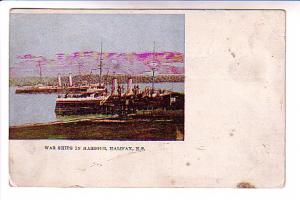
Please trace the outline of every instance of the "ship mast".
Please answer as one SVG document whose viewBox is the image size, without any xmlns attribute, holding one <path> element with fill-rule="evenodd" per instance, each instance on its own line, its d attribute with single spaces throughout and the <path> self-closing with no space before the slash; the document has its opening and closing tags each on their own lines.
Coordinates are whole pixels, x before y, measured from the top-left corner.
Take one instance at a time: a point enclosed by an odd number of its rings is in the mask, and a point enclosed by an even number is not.
<svg viewBox="0 0 300 200">
<path fill-rule="evenodd" d="M 42 85 L 42 72 L 41 61 L 40 60 L 36 61 L 38 62 L 39 72 L 40 85 L 41 83 Z"/>
<path fill-rule="evenodd" d="M 84 65 L 80 62 L 82 61 L 79 61 L 78 66 L 78 75 L 81 76 L 81 67 Z"/>
<path fill-rule="evenodd" d="M 102 76 L 102 71 L 103 63 L 102 48 L 102 41 L 101 44 L 101 50 L 100 55 L 99 70 L 99 88 L 101 86 Z"/>
<path fill-rule="evenodd" d="M 152 70 L 152 94 L 154 91 L 154 80 L 155 76 L 154 78 L 155 73 L 155 69 L 154 65 L 155 61 L 155 40 L 153 43 L 153 61 L 152 65 L 153 63 Z"/>
</svg>

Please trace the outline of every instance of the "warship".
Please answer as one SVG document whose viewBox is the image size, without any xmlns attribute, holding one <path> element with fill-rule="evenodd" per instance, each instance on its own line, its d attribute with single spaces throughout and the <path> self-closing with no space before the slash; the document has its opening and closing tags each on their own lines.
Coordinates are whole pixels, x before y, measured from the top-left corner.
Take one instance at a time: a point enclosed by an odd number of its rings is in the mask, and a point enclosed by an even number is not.
<svg viewBox="0 0 300 200">
<path fill-rule="evenodd" d="M 16 88 L 16 91 L 14 91 L 18 94 L 26 93 L 26 94 L 45 93 L 75 93 L 87 91 L 90 86 L 86 84 L 74 85 L 72 79 L 72 75 L 70 72 L 69 77 L 69 84 L 62 85 L 61 76 L 62 75 L 58 74 L 58 85 L 44 86 L 46 85 L 40 84 L 33 86 L 24 86 Z"/>
<path fill-rule="evenodd" d="M 156 67 L 155 58 L 155 44 L 154 42 L 152 68 L 151 67 L 152 75 L 152 82 L 151 87 L 146 87 L 142 90 L 138 84 L 133 84 L 133 79 L 129 76 L 127 83 L 127 88 L 125 89 L 124 85 L 118 84 L 118 79 L 113 77 L 110 91 L 107 83 L 102 83 L 103 56 L 102 55 L 102 42 L 101 44 L 100 62 L 97 69 L 99 70 L 99 80 L 98 87 L 94 88 L 90 87 L 85 91 L 80 92 L 76 94 L 66 93 L 57 97 L 56 102 L 55 113 L 58 115 L 71 115 L 94 114 L 102 114 L 123 116 L 124 115 L 128 116 L 130 114 L 137 114 L 141 112 L 155 112 L 159 111 L 164 114 L 169 113 L 166 111 L 177 110 L 184 111 L 184 94 L 163 89 L 154 88 Z"/>
<path fill-rule="evenodd" d="M 41 62 L 38 62 L 39 74 L 39 84 L 32 86 L 23 86 L 17 87 L 15 93 L 20 94 L 24 93 L 28 94 L 45 93 L 75 93 L 84 92 L 91 88 L 99 87 L 100 86 L 96 84 L 92 85 L 84 82 L 80 82 L 80 84 L 73 83 L 73 80 L 72 73 L 69 73 L 68 78 L 68 83 L 62 83 L 62 78 L 60 73 L 58 74 L 57 79 L 57 84 L 55 85 L 44 85 L 43 82 L 42 71 Z M 78 71 L 78 75 L 81 76 L 81 70 L 79 65 Z"/>
</svg>

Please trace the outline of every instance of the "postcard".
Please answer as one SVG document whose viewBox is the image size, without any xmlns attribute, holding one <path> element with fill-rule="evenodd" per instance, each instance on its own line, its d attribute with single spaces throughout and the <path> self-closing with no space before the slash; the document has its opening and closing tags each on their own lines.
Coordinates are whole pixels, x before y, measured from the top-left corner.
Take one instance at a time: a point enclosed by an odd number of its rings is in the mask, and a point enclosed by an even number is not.
<svg viewBox="0 0 300 200">
<path fill-rule="evenodd" d="M 10 186 L 65 187 L 231 187 L 246 188 L 283 187 L 285 182 L 285 12 L 281 10 L 137 10 L 34 9 L 12 9 L 10 15 L 9 118 L 10 160 Z"/>
</svg>

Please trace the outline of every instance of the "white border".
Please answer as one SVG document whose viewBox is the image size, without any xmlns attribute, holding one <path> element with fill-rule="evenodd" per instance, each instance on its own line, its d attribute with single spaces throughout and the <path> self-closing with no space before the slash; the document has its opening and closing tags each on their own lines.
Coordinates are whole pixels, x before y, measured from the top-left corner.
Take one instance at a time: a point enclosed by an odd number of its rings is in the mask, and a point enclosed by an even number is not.
<svg viewBox="0 0 300 200">
<path fill-rule="evenodd" d="M 300 52 L 300 2 L 178 2 L 142 2 L 138 1 L 132 2 L 62 2 L 19 2 L 0 2 L 0 65 L 1 69 L 0 74 L 0 141 L 0 170 L 1 183 L 0 199 L 6 200 L 17 199 L 43 200 L 56 199 L 102 199 L 106 198 L 111 199 L 151 199 L 155 198 L 164 199 L 233 199 L 270 199 L 274 200 L 279 199 L 289 199 L 289 196 L 294 199 L 299 199 L 300 196 L 298 191 L 300 178 L 300 164 L 299 160 L 300 146 L 300 127 L 298 126 L 300 119 L 300 89 Z M 287 63 L 286 67 L 287 83 L 287 125 L 287 138 L 287 161 L 286 186 L 282 189 L 266 189 L 248 190 L 226 189 L 120 189 L 79 189 L 67 188 L 63 189 L 53 188 L 17 188 L 9 187 L 8 182 L 8 98 L 8 46 L 8 23 L 9 25 L 8 13 L 11 8 L 90 8 L 94 9 L 101 8 L 129 9 L 136 8 L 140 9 L 147 8 L 160 9 L 158 8 L 171 9 L 241 9 L 282 9 L 286 10 L 287 24 Z"/>
</svg>

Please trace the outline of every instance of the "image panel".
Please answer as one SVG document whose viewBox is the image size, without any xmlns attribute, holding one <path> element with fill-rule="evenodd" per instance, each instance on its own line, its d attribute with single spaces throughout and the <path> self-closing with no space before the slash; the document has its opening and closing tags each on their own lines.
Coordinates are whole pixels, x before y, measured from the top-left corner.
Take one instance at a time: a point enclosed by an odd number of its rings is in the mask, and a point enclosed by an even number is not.
<svg viewBox="0 0 300 200">
<path fill-rule="evenodd" d="M 177 141 L 184 140 L 184 21 L 184 14 L 119 14 L 87 13 L 83 14 L 63 13 L 18 13 L 11 13 L 10 20 L 10 139 L 45 139 L 98 140 L 159 141 Z"/>
</svg>

